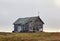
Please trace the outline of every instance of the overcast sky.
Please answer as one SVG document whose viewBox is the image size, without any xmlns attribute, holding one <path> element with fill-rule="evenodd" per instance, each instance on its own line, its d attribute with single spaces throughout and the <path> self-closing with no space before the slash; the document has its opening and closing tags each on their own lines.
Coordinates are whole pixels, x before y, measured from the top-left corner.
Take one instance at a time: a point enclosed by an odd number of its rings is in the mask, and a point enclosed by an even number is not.
<svg viewBox="0 0 60 41">
<path fill-rule="evenodd" d="M 13 22 L 17 20 L 19 18 L 23 17 L 27 17 L 38 16 L 38 12 L 40 12 L 39 15 L 44 22 L 45 23 L 44 26 L 44 31 L 59 31 L 60 29 L 60 0 L 0 0 L 0 33 L 1 31 L 4 32 L 11 32 L 13 29 Z"/>
</svg>

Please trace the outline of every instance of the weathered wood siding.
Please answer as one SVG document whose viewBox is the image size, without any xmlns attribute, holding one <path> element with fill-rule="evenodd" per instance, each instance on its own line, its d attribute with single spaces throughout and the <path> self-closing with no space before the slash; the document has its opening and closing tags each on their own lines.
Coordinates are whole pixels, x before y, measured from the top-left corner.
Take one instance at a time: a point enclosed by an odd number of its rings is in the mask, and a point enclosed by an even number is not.
<svg viewBox="0 0 60 41">
<path fill-rule="evenodd" d="M 26 32 L 30 29 L 28 29 L 28 25 L 24 24 L 26 25 L 22 25 L 22 30 L 20 31 L 24 32 Z"/>
<path fill-rule="evenodd" d="M 16 25 L 18 24 L 14 25 L 14 32 L 19 32 L 18 30 L 18 26 L 21 26 L 21 31 L 20 32 L 25 32 L 29 31 L 29 29 L 28 25 L 24 24 L 26 25 Z"/>
<path fill-rule="evenodd" d="M 38 31 L 43 31 L 43 24 L 39 19 L 39 17 L 37 20 L 31 21 L 31 23 L 29 25 L 30 28 L 28 29 L 31 31 L 35 31 L 40 32 Z"/>
<path fill-rule="evenodd" d="M 14 25 L 14 32 L 17 32 L 18 28 L 17 29 L 18 25 Z"/>
</svg>

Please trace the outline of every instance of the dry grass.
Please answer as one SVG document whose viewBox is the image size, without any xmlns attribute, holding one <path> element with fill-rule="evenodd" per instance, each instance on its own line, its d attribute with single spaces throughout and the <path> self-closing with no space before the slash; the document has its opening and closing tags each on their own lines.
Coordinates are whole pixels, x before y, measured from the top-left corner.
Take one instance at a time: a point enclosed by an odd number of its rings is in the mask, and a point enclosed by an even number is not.
<svg viewBox="0 0 60 41">
<path fill-rule="evenodd" d="M 2 33 L 4 32 L 0 33 L 0 41 L 55 41 L 53 40 L 57 41 L 60 41 L 60 33 L 53 33 L 43 32 L 31 33 Z"/>
</svg>

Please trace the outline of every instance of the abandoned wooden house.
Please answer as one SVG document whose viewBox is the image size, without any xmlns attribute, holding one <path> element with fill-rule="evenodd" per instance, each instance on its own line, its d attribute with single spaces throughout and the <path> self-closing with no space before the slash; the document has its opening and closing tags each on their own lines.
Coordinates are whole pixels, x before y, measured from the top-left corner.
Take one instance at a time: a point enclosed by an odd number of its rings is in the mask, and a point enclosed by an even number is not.
<svg viewBox="0 0 60 41">
<path fill-rule="evenodd" d="M 41 20 L 39 16 L 35 16 L 37 17 L 29 17 L 23 18 L 19 18 L 13 23 L 14 25 L 14 31 L 12 32 L 43 32 L 43 26 L 44 22 Z"/>
</svg>

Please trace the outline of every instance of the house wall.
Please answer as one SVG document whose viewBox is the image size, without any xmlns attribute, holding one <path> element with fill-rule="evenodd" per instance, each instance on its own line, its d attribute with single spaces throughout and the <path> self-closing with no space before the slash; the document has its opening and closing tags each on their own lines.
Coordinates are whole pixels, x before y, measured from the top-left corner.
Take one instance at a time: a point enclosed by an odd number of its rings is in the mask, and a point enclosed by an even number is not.
<svg viewBox="0 0 60 41">
<path fill-rule="evenodd" d="M 40 32 L 38 31 L 43 31 L 43 23 L 38 19 L 40 18 L 37 19 L 32 21 L 29 25 L 30 29 L 29 27 L 29 31 L 35 31 Z M 36 30 L 33 30 L 34 29 Z"/>
<path fill-rule="evenodd" d="M 14 25 L 14 32 L 19 32 L 20 27 L 19 29 L 18 27 L 21 26 L 21 30 L 20 32 L 26 32 L 30 29 L 29 28 L 27 24 L 23 25 L 16 25 L 18 24 Z"/>
<path fill-rule="evenodd" d="M 17 32 L 18 30 L 17 26 L 19 25 L 14 25 L 14 32 Z"/>
<path fill-rule="evenodd" d="M 22 32 L 26 32 L 30 29 L 28 29 L 28 25 L 25 24 L 21 26 L 22 28 L 21 32 L 22 30 Z"/>
</svg>

